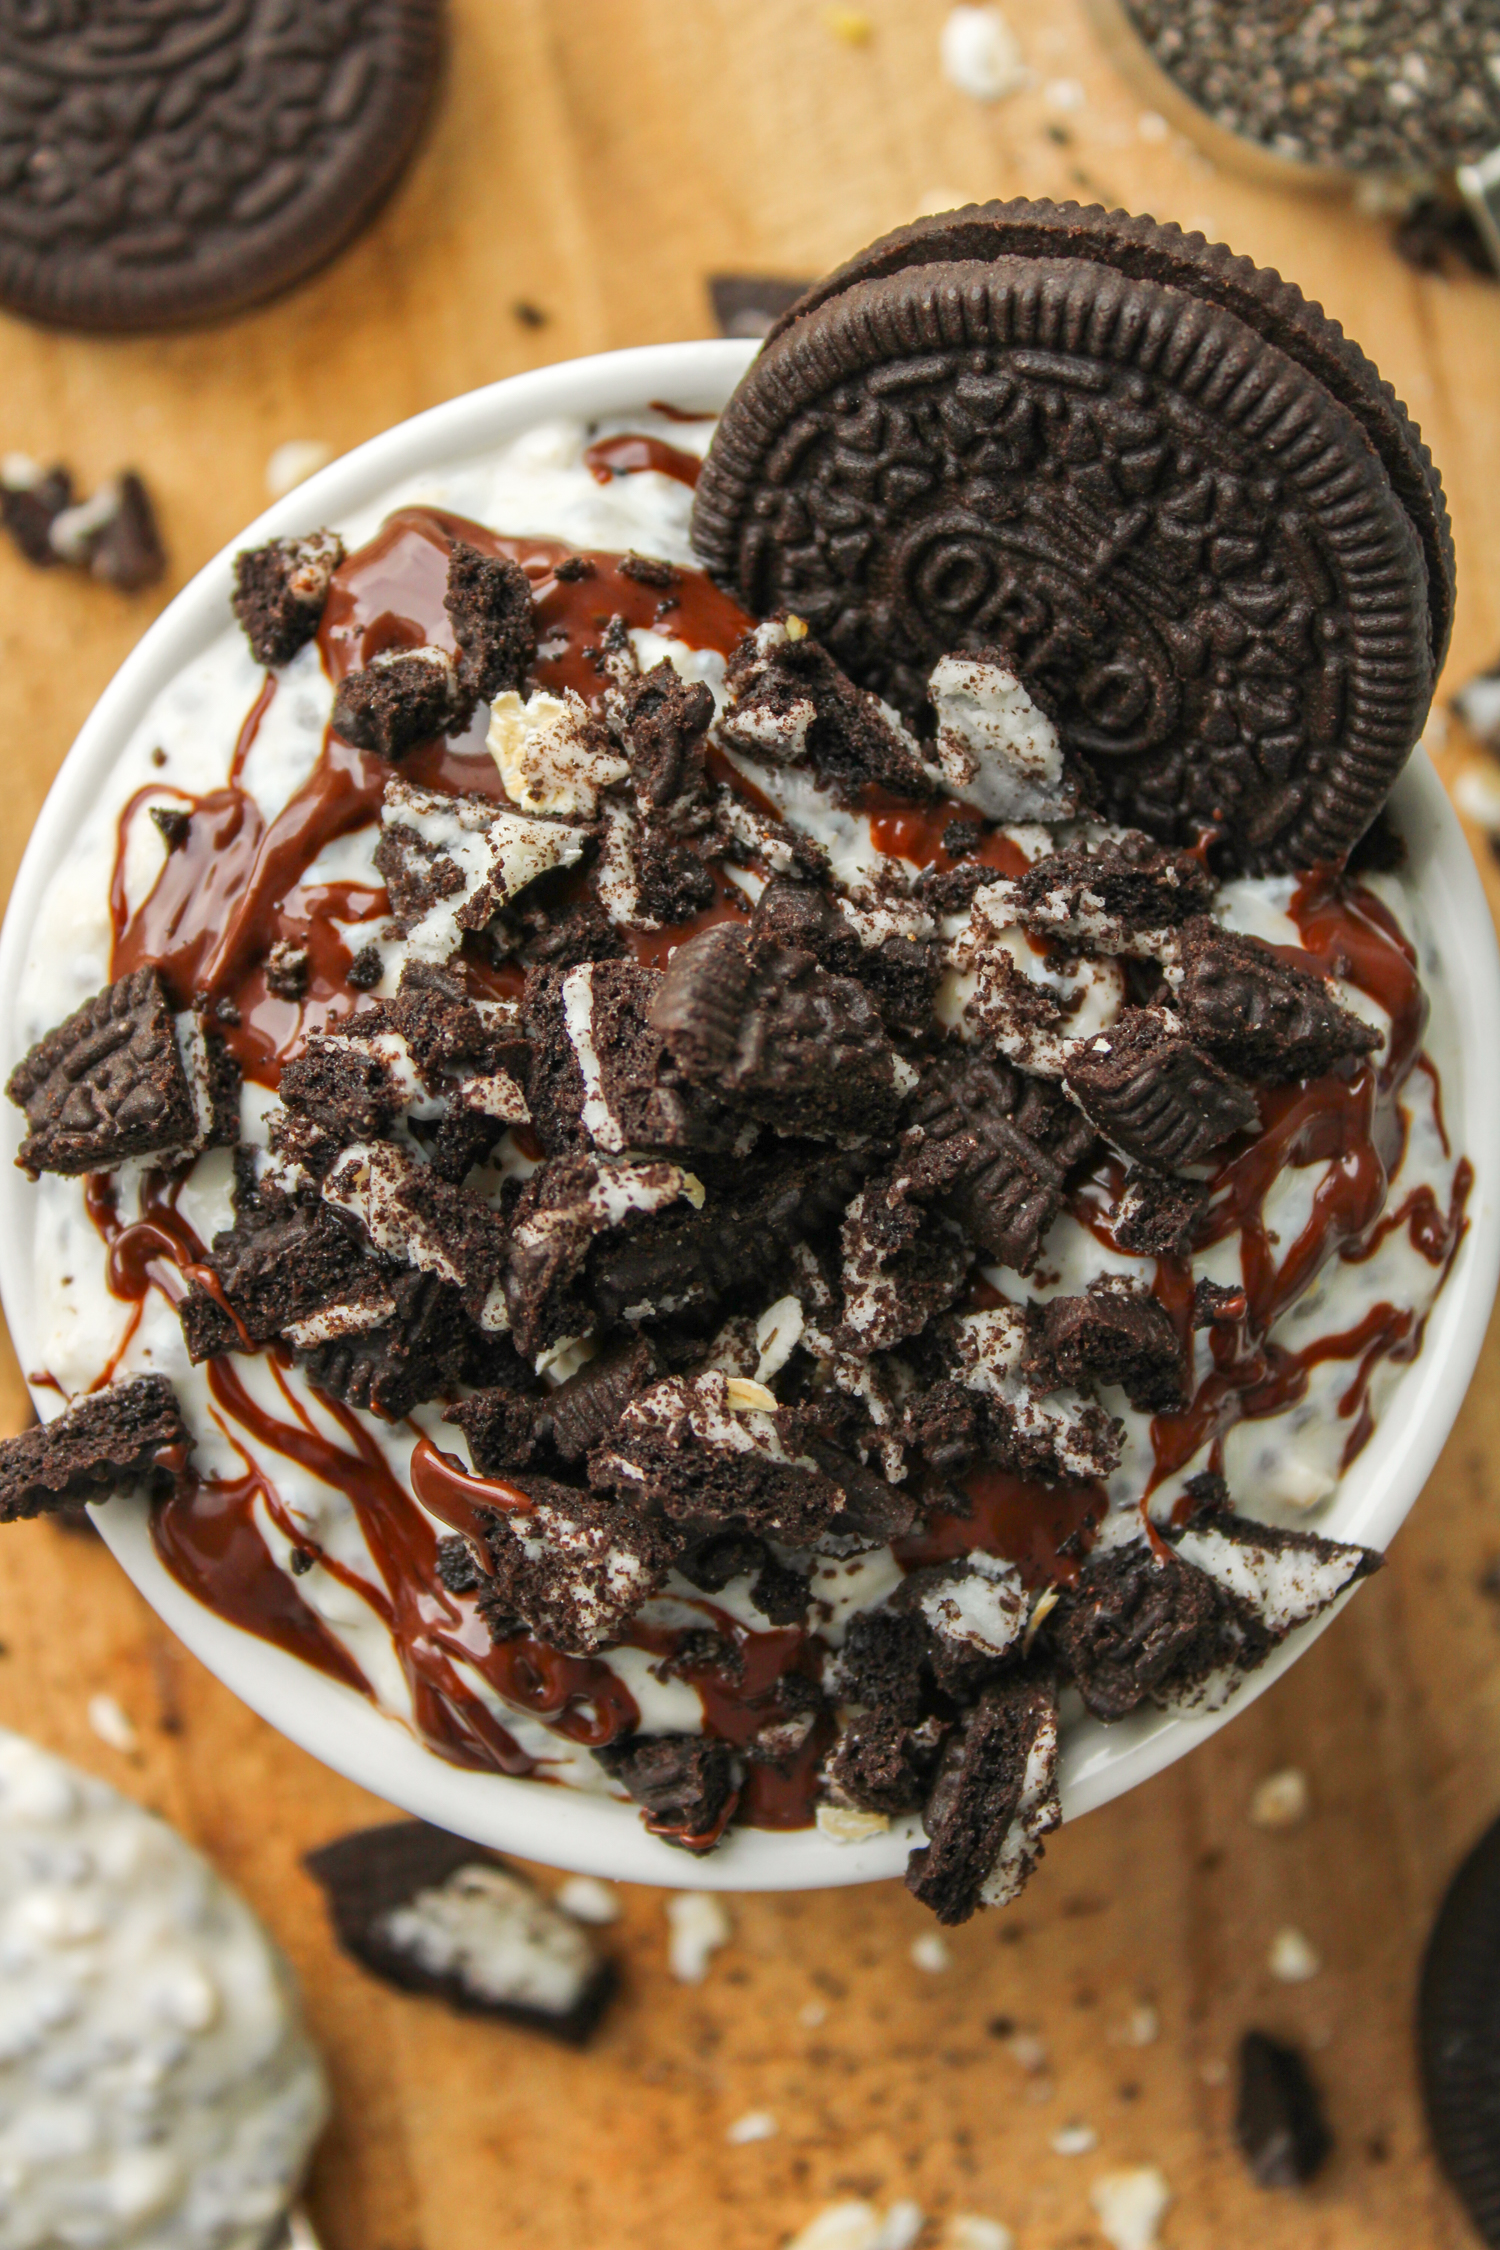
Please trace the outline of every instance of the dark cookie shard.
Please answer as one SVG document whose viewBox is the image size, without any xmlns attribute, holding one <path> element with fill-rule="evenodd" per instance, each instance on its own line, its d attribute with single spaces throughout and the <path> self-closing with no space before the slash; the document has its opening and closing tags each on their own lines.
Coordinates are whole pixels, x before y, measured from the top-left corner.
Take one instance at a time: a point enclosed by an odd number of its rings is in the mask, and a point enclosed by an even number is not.
<svg viewBox="0 0 1500 2250">
<path fill-rule="evenodd" d="M 1101 1384 L 1121 1384 L 1132 1405 L 1145 1412 L 1162 1412 L 1185 1403 L 1183 1349 L 1170 1315 L 1146 1290 L 1119 1275 L 1097 1277 L 1082 1296 L 1053 1298 L 1038 1309 L 1038 1363 L 1056 1381 L 1086 1390 Z"/>
<path fill-rule="evenodd" d="M 36 1424 L 0 1445 L 0 1524 L 105 1500 L 119 1490 L 144 1486 L 153 1491 L 167 1490 L 186 1464 L 192 1441 L 168 1378 L 154 1374 L 121 1382 L 77 1400 L 47 1424 Z"/>
<path fill-rule="evenodd" d="M 756 945 L 773 944 L 811 954 L 822 967 L 859 981 L 868 989 L 889 1029 L 918 1039 L 932 1030 L 932 1002 L 943 972 L 940 947 L 931 939 L 892 934 L 871 945 L 864 941 L 852 921 L 819 884 L 779 876 L 770 881 L 760 895 L 751 918 L 751 933 Z"/>
<path fill-rule="evenodd" d="M 331 1336 L 320 1338 L 318 1315 L 309 1316 L 308 1341 L 297 1346 L 297 1357 L 315 1388 L 340 1401 L 397 1422 L 422 1401 L 453 1395 L 462 1384 L 491 1385 L 515 1367 L 509 1338 L 482 1332 L 466 1314 L 460 1292 L 434 1274 L 387 1269 L 392 1314 L 375 1326 L 339 1323 Z M 357 1301 L 351 1310 L 360 1314 L 366 1307 Z"/>
<path fill-rule="evenodd" d="M 616 1507 L 595 1495 L 528 1472 L 509 1480 L 532 1504 L 526 1509 L 486 1511 L 486 1534 L 491 1580 L 480 1595 L 480 1612 L 509 1632 L 517 1618 L 539 1640 L 572 1655 L 588 1655 L 614 1643 L 639 1606 L 660 1589 L 671 1561 L 672 1544 L 660 1529 L 629 1508 Z"/>
<path fill-rule="evenodd" d="M 387 1026 L 382 1011 L 355 1014 L 338 1031 L 310 1036 L 302 1053 L 284 1065 L 278 1089 L 283 1108 L 298 1121 L 295 1150 L 306 1159 L 317 1147 L 331 1150 L 382 1136 L 405 1108 L 408 1096 L 392 1068 L 390 1056 L 375 1043 Z"/>
<path fill-rule="evenodd" d="M 959 1694 L 1007 1658 L 1019 1656 L 1031 1606 L 1016 1565 L 977 1549 L 972 1554 L 910 1572 L 892 1599 L 893 1609 L 920 1619 L 931 1638 L 930 1662 L 940 1688 Z"/>
<path fill-rule="evenodd" d="M 1057 1710 L 1051 1682 L 1041 1676 L 1021 1676 L 987 1687 L 946 1744 L 923 1816 L 929 1843 L 911 1854 L 906 1875 L 907 1888 L 947 1926 L 967 1921 L 979 1906 L 1005 1904 L 1017 1895 L 1043 1853 L 1043 1838 L 1060 1823 L 1061 1810 L 1056 1788 Z"/>
<path fill-rule="evenodd" d="M 572 1468 L 612 1432 L 626 1404 L 665 1373 L 661 1360 L 647 1338 L 632 1338 L 600 1353 L 555 1388 L 545 1393 L 520 1392 L 505 1386 L 477 1392 L 447 1410 L 444 1419 L 464 1429 L 474 1462 L 482 1475 L 503 1475 L 525 1466 L 541 1448 L 549 1448 L 563 1464 Z"/>
<path fill-rule="evenodd" d="M 1257 2185 L 1266 2188 L 1295 2188 L 1309 2183 L 1319 2171 L 1333 2147 L 1319 2095 L 1300 2052 L 1265 2033 L 1253 2029 L 1242 2036 L 1238 2052 L 1238 2081 L 1234 2122 L 1235 2139 Z"/>
<path fill-rule="evenodd" d="M 917 744 L 896 715 L 851 680 L 828 651 L 797 619 L 769 622 L 751 630 L 731 654 L 725 675 L 729 701 L 717 727 L 722 740 L 751 757 L 775 764 L 808 763 L 826 780 L 851 786 L 875 783 L 907 796 L 931 796 L 935 787 Z"/>
<path fill-rule="evenodd" d="M 344 546 L 337 534 L 324 530 L 299 538 L 281 538 L 260 549 L 243 551 L 236 557 L 233 608 L 258 662 L 275 669 L 285 665 L 318 632 L 332 576 L 344 559 Z"/>
<path fill-rule="evenodd" d="M 962 1292 L 974 1255 L 963 1230 L 952 1220 L 928 1208 L 916 1167 L 900 1167 L 865 1186 L 848 1209 L 841 1232 L 843 1317 L 835 1339 L 841 1347 L 864 1356 L 920 1334 L 934 1317 L 947 1310 Z"/>
<path fill-rule="evenodd" d="M 717 1738 L 688 1735 L 634 1736 L 594 1752 L 600 1763 L 642 1808 L 647 1831 L 694 1854 L 704 1855 L 716 1846 L 733 1815 L 740 1794 L 735 1762 L 729 1743 Z"/>
<path fill-rule="evenodd" d="M 488 702 L 504 690 L 521 690 L 536 653 L 535 613 L 529 578 L 520 564 L 506 557 L 487 554 L 459 539 L 451 550 L 444 606 L 452 625 L 458 649 L 458 678 L 463 694 Z"/>
<path fill-rule="evenodd" d="M 1187 1257 L 1193 1234 L 1208 1206 L 1208 1189 L 1197 1181 L 1175 1179 L 1139 1164 L 1129 1170 L 1113 1216 L 1113 1241 L 1123 1251 L 1138 1255 Z"/>
<path fill-rule="evenodd" d="M 1091 1039 L 1068 1059 L 1065 1084 L 1094 1125 L 1127 1154 L 1150 1166 L 1169 1169 L 1198 1162 L 1235 1133 L 1257 1131 L 1261 1114 L 1250 1090 L 1224 1070 L 1198 1047 L 1169 1010 L 1127 1007 L 1106 1034 Z"/>
<path fill-rule="evenodd" d="M 164 36 L 145 51 L 123 45 L 118 20 L 92 15 L 29 21 L 7 40 L 8 74 L 0 95 L 0 134 L 14 154 L 0 190 L 0 303 L 27 317 L 90 330 L 153 330 L 222 317 L 292 284 L 324 262 L 374 214 L 409 156 L 436 76 L 442 18 L 432 0 L 389 0 L 352 18 L 318 3 L 300 11 L 295 47 L 267 41 L 261 21 L 238 7 L 165 22 Z M 59 136 L 64 119 L 82 118 L 104 84 L 129 89 L 84 163 Z"/>
<path fill-rule="evenodd" d="M 931 1636 L 923 1619 L 912 1611 L 885 1607 L 856 1612 L 849 1620 L 835 1675 L 839 1692 L 851 1705 L 885 1714 L 914 1726 L 935 1709 Z"/>
<path fill-rule="evenodd" d="M 574 966 L 559 979 L 537 978 L 527 989 L 526 1021 L 541 1050 L 536 1067 L 544 1086 L 537 1106 L 550 1144 L 562 1139 L 567 1129 L 566 1108 L 577 1095 L 573 1138 L 606 1152 L 729 1149 L 745 1138 L 745 1123 L 704 1087 L 687 1080 L 650 1017 L 662 980 L 661 972 L 626 961 L 601 961 Z M 573 1056 L 571 1069 L 561 1041 Z"/>
<path fill-rule="evenodd" d="M 949 1723 L 936 1715 L 913 1723 L 883 1709 L 856 1712 L 846 1716 L 823 1770 L 830 1801 L 893 1817 L 922 1808 Z"/>
<path fill-rule="evenodd" d="M 1008 887 L 1016 919 L 1024 926 L 1107 951 L 1119 950 L 1123 943 L 1178 926 L 1212 907 L 1216 885 L 1200 858 L 1191 853 L 1164 848 L 1145 835 L 1129 832 L 1093 846 L 1080 845 L 1039 858 Z"/>
<path fill-rule="evenodd" d="M 614 1433 L 589 1456 L 589 1481 L 598 1489 L 613 1491 L 629 1507 L 680 1526 L 730 1525 L 769 1535 L 793 1547 L 810 1547 L 826 1529 L 842 1529 L 845 1487 L 823 1468 L 806 1465 L 784 1441 L 776 1416 L 763 1410 L 737 1408 L 730 1378 L 713 1372 L 692 1378 L 667 1378 L 635 1397 L 622 1413 Z"/>
<path fill-rule="evenodd" d="M 705 737 L 714 715 L 713 695 L 704 682 L 688 683 L 665 658 L 622 691 L 611 714 L 613 727 L 626 748 L 636 802 L 643 816 L 671 817 L 679 822 L 703 800 L 705 784 Z"/>
<path fill-rule="evenodd" d="M 1384 1558 L 1374 1550 L 1308 1533 L 1266 1525 L 1210 1505 L 1199 1512 L 1185 1528 L 1170 1533 L 1179 1560 L 1193 1565 L 1212 1580 L 1219 1596 L 1221 1615 L 1213 1651 L 1203 1646 L 1200 1676 L 1172 1682 L 1174 1701 L 1225 1693 L 1293 1630 L 1321 1614 L 1348 1588 L 1381 1567 Z"/>
<path fill-rule="evenodd" d="M 394 648 L 376 655 L 368 665 L 346 675 L 336 691 L 332 719 L 333 730 L 346 742 L 395 762 L 420 743 L 452 731 L 466 721 L 472 708 L 472 695 L 462 686 L 453 658 L 440 647 L 426 646 L 414 649 Z"/>
<path fill-rule="evenodd" d="M 1194 1330 L 1209 1329 L 1218 1323 L 1242 1320 L 1247 1316 L 1249 1300 L 1244 1285 L 1218 1285 L 1204 1278 L 1198 1281 L 1194 1289 L 1192 1322 Z"/>
<path fill-rule="evenodd" d="M 754 612 L 796 611 L 857 681 L 916 711 L 933 661 L 956 648 L 999 647 L 1055 726 L 1103 813 L 1169 841 L 1191 843 L 1200 825 L 1220 830 L 1245 865 L 1292 868 L 1341 859 L 1372 819 L 1421 730 L 1452 609 L 1451 556 L 1439 486 L 1419 438 L 1366 361 L 1280 281 L 1149 222 L 1014 204 L 954 216 L 872 250 L 818 290 L 757 358 L 722 417 L 696 491 L 693 539 L 715 576 Z M 1302 433 L 1295 461 L 1271 434 L 1270 399 Z"/>
<path fill-rule="evenodd" d="M 0 465 L 0 523 L 27 561 L 37 568 L 55 567 L 63 560 L 50 538 L 52 524 L 74 504 L 75 495 L 71 472 L 60 463 L 45 471 L 35 464 L 24 461 Z"/>
<path fill-rule="evenodd" d="M 483 1846 L 412 1820 L 354 1832 L 307 1854 L 303 1863 L 324 1890 L 338 1943 L 373 1974 L 403 1990 L 439 1998 L 461 2012 L 489 2016 L 533 2028 L 576 2047 L 588 2040 L 616 1986 L 617 1972 L 580 1925 Z"/>
<path fill-rule="evenodd" d="M 35 1045 L 10 1074 L 7 1096 L 26 1112 L 29 1128 L 16 1161 L 34 1177 L 42 1171 L 76 1174 L 109 1169 L 134 1156 L 176 1157 L 230 1136 L 230 1078 L 223 1045 L 192 1018 L 182 1022 L 190 1053 L 184 1057 L 170 1000 L 158 970 L 147 966 L 108 987 Z"/>
<path fill-rule="evenodd" d="M 1242 1078 L 1274 1084 L 1321 1076 L 1343 1060 L 1368 1055 L 1380 1045 L 1380 1033 L 1336 1002 L 1325 980 L 1281 959 L 1270 947 L 1205 919 L 1189 925 L 1181 940 L 1182 975 L 1172 999 L 1185 1018 L 1190 1036 Z"/>
<path fill-rule="evenodd" d="M 1500 2098 L 1500 2054 L 1493 2030 L 1500 2008 L 1500 1824 L 1488 1828 L 1454 1874 L 1436 1918 L 1423 1960 L 1418 2007 L 1418 2056 L 1425 2110 L 1441 2164 L 1485 2244 L 1500 2243 L 1500 2150 L 1494 2122 Z"/>
<path fill-rule="evenodd" d="M 501 1282 L 508 1244 L 504 1218 L 482 1197 L 448 1181 L 395 1142 L 378 1141 L 349 1147 L 338 1156 L 321 1184 L 324 1198 L 349 1217 L 373 1251 L 404 1266 L 435 1274 L 461 1292 L 469 1316 L 483 1329 L 499 1335 L 510 1325 Z"/>
<path fill-rule="evenodd" d="M 194 1278 L 177 1309 L 194 1364 L 220 1352 L 257 1349 L 281 1336 L 306 1345 L 381 1325 L 395 1314 L 387 1275 L 365 1258 L 332 1211 L 322 1204 L 296 1204 L 242 1215 L 233 1228 L 216 1236 L 203 1264 L 208 1279 Z"/>
<path fill-rule="evenodd" d="M 988 1061 L 951 1049 L 930 1066 L 907 1114 L 930 1142 L 960 1147 L 964 1155 L 946 1190 L 943 1205 L 982 1254 L 1022 1274 L 1033 1268 L 1048 1227 L 1061 1206 L 1067 1173 L 1088 1154 L 1095 1138 L 1091 1127 L 1068 1102 L 1047 1085 L 1024 1077 L 1001 1061 Z"/>
<path fill-rule="evenodd" d="M 1140 1539 L 1090 1557 L 1076 1583 L 1065 1590 L 1046 1626 L 1048 1643 L 1092 1715 L 1107 1722 L 1122 1718 L 1159 1689 L 1166 1695 L 1176 1675 L 1193 1671 L 1195 1655 L 1215 1645 L 1221 1607 L 1215 1587 L 1204 1573 L 1183 1563 L 1170 1549 Z"/>
<path fill-rule="evenodd" d="M 555 868 L 576 863 L 589 839 L 589 831 L 557 821 L 524 815 L 483 796 L 441 793 L 419 788 L 393 776 L 384 792 L 381 833 L 373 863 L 386 881 L 397 933 L 411 940 L 410 953 L 419 959 L 445 961 L 459 950 L 464 932 L 485 930 L 531 883 Z"/>
<path fill-rule="evenodd" d="M 684 1077 L 787 1134 L 880 1136 L 892 1130 L 911 1079 L 862 984 L 824 971 L 809 954 L 772 944 L 753 947 L 741 923 L 722 921 L 688 940 L 675 951 L 650 1008 L 650 1019 Z"/>
<path fill-rule="evenodd" d="M 688 1174 L 670 1163 L 610 1164 L 588 1154 L 551 1159 L 529 1177 L 515 1207 L 504 1288 L 517 1347 L 529 1358 L 568 1338 L 591 1334 L 596 1325 L 596 1294 L 584 1271 L 596 1238 L 621 1232 L 627 1239 L 618 1249 L 628 1256 L 628 1236 L 675 1203 L 689 1188 Z M 629 1303 L 607 1317 L 629 1316 Z"/>
</svg>

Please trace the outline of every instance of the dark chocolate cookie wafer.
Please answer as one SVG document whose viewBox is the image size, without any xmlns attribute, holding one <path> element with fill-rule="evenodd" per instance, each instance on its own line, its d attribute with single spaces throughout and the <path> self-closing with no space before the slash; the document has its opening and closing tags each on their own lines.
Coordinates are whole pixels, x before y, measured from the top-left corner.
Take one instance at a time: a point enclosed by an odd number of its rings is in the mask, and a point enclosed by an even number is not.
<svg viewBox="0 0 1500 2250">
<path fill-rule="evenodd" d="M 1456 1873 L 1438 1915 L 1424 1961 L 1418 2007 L 1419 2064 L 1428 2121 L 1441 2163 L 1484 2242 L 1500 2246 L 1500 1824 L 1498 1820 L 1483 1836 Z"/>
<path fill-rule="evenodd" d="M 291 11 L 274 0 L 90 0 L 88 7 L 0 9 L 0 303 L 34 318 L 95 330 L 148 330 L 224 315 L 286 287 L 329 257 L 365 223 L 393 185 L 411 150 L 432 89 L 438 54 L 442 0 L 299 0 Z"/>
<path fill-rule="evenodd" d="M 951 215 L 877 245 L 807 296 L 769 342 L 726 409 L 697 490 L 693 536 L 712 571 L 755 611 L 795 610 L 858 680 L 919 713 L 932 664 L 955 647 L 999 649 L 1052 718 L 1094 804 L 1167 841 L 1217 828 L 1251 867 L 1292 867 L 1341 858 L 1376 814 L 1421 729 L 1452 612 L 1451 546 L 1436 473 L 1398 401 L 1336 327 L 1279 280 L 1171 228 L 1050 205 L 1008 205 Z"/>
</svg>

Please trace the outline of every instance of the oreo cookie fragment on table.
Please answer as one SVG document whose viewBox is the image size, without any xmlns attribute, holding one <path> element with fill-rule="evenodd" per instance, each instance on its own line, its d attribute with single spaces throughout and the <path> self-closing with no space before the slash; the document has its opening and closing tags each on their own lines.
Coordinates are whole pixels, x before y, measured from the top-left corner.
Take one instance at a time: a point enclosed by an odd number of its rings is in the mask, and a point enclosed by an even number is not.
<svg viewBox="0 0 1500 2250">
<path fill-rule="evenodd" d="M 743 1828 L 891 1831 L 916 1894 L 947 1922 L 1016 1895 L 1060 1816 L 1073 1746 L 1132 1714 L 1211 1710 L 1378 1564 L 1327 1506 L 1380 1422 L 1462 1236 L 1468 1162 L 1446 1139 L 1416 960 L 1432 958 L 1419 891 L 1397 863 L 1345 865 L 1419 730 L 1453 595 L 1441 492 L 1416 432 L 1360 354 L 1288 286 L 1173 230 L 1102 214 L 1015 204 L 950 215 L 875 246 L 787 314 L 718 423 L 549 428 L 471 463 L 400 501 L 363 547 L 332 524 L 241 558 L 242 703 L 194 722 L 201 766 L 121 772 L 100 993 L 37 965 L 21 1001 L 36 1043 L 11 1080 L 51 1244 L 43 1282 L 66 1396 L 101 1377 L 170 1379 L 194 1452 L 153 1507 L 157 1552 L 199 1600 L 369 1693 L 450 1764 L 603 1793 L 673 1850 L 701 1856 Z"/>
</svg>

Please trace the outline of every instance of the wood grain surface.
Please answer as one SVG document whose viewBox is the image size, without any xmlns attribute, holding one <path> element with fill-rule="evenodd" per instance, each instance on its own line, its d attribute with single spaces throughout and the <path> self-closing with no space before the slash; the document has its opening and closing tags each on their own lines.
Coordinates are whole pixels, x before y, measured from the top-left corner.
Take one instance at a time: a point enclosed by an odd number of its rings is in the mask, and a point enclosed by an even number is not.
<svg viewBox="0 0 1500 2250">
<path fill-rule="evenodd" d="M 1190 1761 L 1059 1836 L 1021 1905 L 952 1934 L 947 1968 L 918 1967 L 910 1948 L 933 1927 L 899 1887 L 732 1901 L 733 1937 L 695 1988 L 668 1975 L 663 1893 L 628 1891 L 615 1931 L 627 1992 L 592 2051 L 578 2056 L 387 1993 L 336 1954 L 300 1853 L 381 1809 L 280 1740 L 230 1698 L 156 1623 L 98 1542 L 42 1523 L 5 1533 L 0 1584 L 0 1716 L 165 1813 L 243 1888 L 295 1960 L 336 2087 L 337 2117 L 318 2158 L 310 2202 L 327 2250 L 601 2250 L 776 2247 L 832 2198 L 915 2199 L 935 2244 L 949 2213 L 1003 2220 L 1021 2250 L 1099 2243 L 1088 2189 L 1110 2167 L 1155 2162 L 1171 2182 L 1168 2250 L 1448 2250 L 1469 2238 L 1427 2155 L 1412 2067 L 1412 1990 L 1425 1929 L 1454 1860 L 1500 1805 L 1500 1608 L 1479 1583 L 1499 1544 L 1500 1334 L 1435 1477 L 1382 1575 L 1288 1678 Z M 1147 113 L 1100 52 L 1075 0 L 1007 0 L 1037 85 L 991 108 L 956 93 L 936 63 L 942 0 L 877 0 L 835 11 L 793 0 L 458 0 L 442 99 L 412 172 L 371 234 L 294 296 L 229 326 L 168 338 L 99 343 L 0 321 L 0 446 L 71 461 L 85 487 L 132 461 L 158 494 L 177 585 L 264 504 L 267 455 L 293 437 L 345 448 L 411 412 L 496 376 L 580 352 L 709 332 L 705 277 L 713 269 L 814 274 L 917 212 L 996 194 L 1074 195 L 1182 220 L 1293 276 L 1362 340 L 1419 418 L 1446 476 L 1462 572 L 1451 687 L 1500 647 L 1500 288 L 1416 275 L 1394 257 L 1385 224 L 1335 199 L 1252 185 L 1215 170 Z M 0 550 L 1 875 L 8 882 L 50 778 L 93 699 L 171 589 L 132 602 L 65 573 L 36 574 Z M 1304 2196 L 1258 2192 L 1233 2152 L 1227 2067 L 1248 2025 L 1293 2037 L 1308 2050 L 1338 2138 L 1335 2159 Z M 1295 1833 L 1266 1834 L 1247 1819 L 1256 1780 L 1289 1763 L 1309 1774 L 1313 1811 Z M 1323 1965 L 1300 1985 L 1269 1976 L 1267 1946 L 1283 1925 L 1303 1931 Z M 127 1755 L 92 1733 L 86 1707 L 100 1690 L 115 1696 L 140 1737 Z M 726 2129 L 752 2110 L 775 2117 L 776 2137 L 733 2146 Z M 1056 2154 L 1053 2136 L 1079 2122 L 1098 2134 L 1090 2153 Z M 18 1428 L 27 1402 L 8 1367 L 2 1412 Z M 1444 770 L 1473 753 L 1450 733 Z"/>
</svg>

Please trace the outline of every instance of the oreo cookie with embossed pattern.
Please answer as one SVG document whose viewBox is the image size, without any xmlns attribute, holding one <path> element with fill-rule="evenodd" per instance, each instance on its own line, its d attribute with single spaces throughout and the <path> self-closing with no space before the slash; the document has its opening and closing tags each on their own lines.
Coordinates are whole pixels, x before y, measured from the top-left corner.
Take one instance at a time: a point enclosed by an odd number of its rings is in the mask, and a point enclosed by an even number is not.
<svg viewBox="0 0 1500 2250">
<path fill-rule="evenodd" d="M 1174 843 L 1216 830 L 1247 867 L 1286 868 L 1340 860 L 1376 815 L 1421 730 L 1453 616 L 1452 547 L 1440 483 L 1416 428 L 1365 356 L 1291 286 L 1193 235 L 1120 214 L 1022 201 L 943 215 L 887 237 L 813 289 L 781 320 L 724 413 L 696 493 L 694 543 L 716 577 L 756 612 L 796 611 L 855 679 L 919 715 L 933 662 L 955 649 L 1001 649 L 1058 728 L 1070 761 L 1100 811 Z"/>
<path fill-rule="evenodd" d="M 84 6 L 0 6 L 0 305 L 37 319 L 93 330 L 149 330 L 222 316 L 284 288 L 327 259 L 367 221 L 400 175 L 425 112 L 438 64 L 442 0 L 193 0 L 85 0 Z"/>
<path fill-rule="evenodd" d="M 1419 2067 L 1427 2118 L 1440 2161 L 1484 2244 L 1500 2247 L 1500 1820 L 1483 1835 L 1454 1875 L 1430 1937 L 1421 1973 L 1417 2028 Z"/>
</svg>

